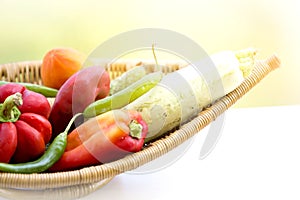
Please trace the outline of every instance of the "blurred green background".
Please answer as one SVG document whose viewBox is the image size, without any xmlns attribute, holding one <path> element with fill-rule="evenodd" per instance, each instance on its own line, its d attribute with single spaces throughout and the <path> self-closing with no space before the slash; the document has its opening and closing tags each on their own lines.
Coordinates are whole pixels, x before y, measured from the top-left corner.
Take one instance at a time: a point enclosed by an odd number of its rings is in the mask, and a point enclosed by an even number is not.
<svg viewBox="0 0 300 200">
<path fill-rule="evenodd" d="M 103 42 L 113 36 L 129 30 L 140 28 L 160 28 L 169 29 L 183 34 L 195 41 L 205 49 L 209 54 L 224 50 L 236 50 L 255 46 L 259 51 L 259 56 L 263 58 L 275 53 L 279 56 L 282 62 L 282 67 L 274 72 L 235 105 L 237 107 L 263 106 L 300 104 L 299 80 L 300 68 L 297 61 L 300 41 L 299 37 L 300 31 L 298 20 L 300 18 L 298 2 L 291 0 L 253 0 L 249 1 L 231 0 L 187 0 L 183 1 L 175 0 L 143 0 L 130 0 L 126 1 L 116 0 L 109 1 L 89 0 L 50 0 L 28 0 L 24 1 L 18 0 L 0 0 L 0 63 L 6 63 L 29 60 L 41 60 L 46 52 L 53 48 L 63 46 L 71 47 L 83 52 L 87 55 Z"/>
</svg>

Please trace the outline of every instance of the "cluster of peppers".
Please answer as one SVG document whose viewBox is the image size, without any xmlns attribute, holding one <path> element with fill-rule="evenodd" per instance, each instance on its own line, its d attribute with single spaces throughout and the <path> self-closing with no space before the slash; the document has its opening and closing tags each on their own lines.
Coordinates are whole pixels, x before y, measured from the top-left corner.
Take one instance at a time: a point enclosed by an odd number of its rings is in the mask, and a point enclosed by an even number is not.
<svg viewBox="0 0 300 200">
<path fill-rule="evenodd" d="M 9 162 L 15 163 L 26 162 L 36 159 L 42 155 L 45 151 L 47 143 L 49 142 L 52 134 L 52 127 L 50 123 L 47 119 L 49 117 L 51 108 L 49 103 L 46 97 L 38 93 L 27 90 L 24 86 L 12 83 L 10 83 L 0 86 L 0 162 L 8 163 Z"/>
<path fill-rule="evenodd" d="M 67 145 L 65 151 L 62 156 L 48 171 L 63 171 L 76 169 L 88 166 L 110 162 L 121 158 L 130 153 L 139 151 L 142 149 L 148 129 L 139 112 L 135 111 L 113 110 L 92 118 L 72 131 L 67 138 Z"/>
<path fill-rule="evenodd" d="M 148 131 L 147 125 L 143 120 L 140 113 L 136 111 L 129 111 L 119 110 L 118 107 L 111 107 L 112 97 L 107 97 L 109 90 L 102 89 L 109 86 L 109 74 L 103 69 L 99 67 L 90 67 L 79 71 L 68 79 L 63 86 L 59 89 L 53 106 L 51 107 L 46 97 L 38 93 L 26 89 L 26 87 L 16 83 L 10 83 L 0 86 L 0 171 L 20 173 L 35 173 L 45 171 L 62 171 L 76 169 L 87 166 L 114 161 L 127 155 L 141 150 Z M 158 77 L 155 82 L 149 88 L 149 82 L 142 82 L 146 87 L 140 87 L 139 95 L 141 95 L 151 89 L 159 81 Z M 109 107 L 102 115 L 100 108 L 104 106 Z M 68 134 L 74 121 L 77 126 Z M 85 112 L 85 108 L 93 103 L 93 107 Z M 128 96 L 133 92 L 132 89 L 127 91 Z M 91 116 L 88 120 L 81 116 Z M 104 101 L 104 105 L 102 99 L 109 99 Z M 48 143 L 51 145 L 46 149 Z M 150 77 L 145 77 L 146 81 Z"/>
</svg>

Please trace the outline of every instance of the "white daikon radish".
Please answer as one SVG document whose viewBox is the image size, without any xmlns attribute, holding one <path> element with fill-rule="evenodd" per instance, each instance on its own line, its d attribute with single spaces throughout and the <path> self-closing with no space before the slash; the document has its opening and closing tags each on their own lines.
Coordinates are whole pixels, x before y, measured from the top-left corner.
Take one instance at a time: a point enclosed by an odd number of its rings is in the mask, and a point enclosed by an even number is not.
<svg viewBox="0 0 300 200">
<path fill-rule="evenodd" d="M 245 77 L 249 75 L 254 65 L 254 58 L 256 51 L 252 49 L 248 49 L 237 52 L 229 51 L 220 52 L 203 59 L 198 63 L 194 63 L 176 71 L 168 74 L 164 76 L 161 82 L 147 93 L 125 107 L 125 109 L 132 109 L 141 112 L 143 118 L 149 126 L 149 132 L 145 142 L 152 140 L 194 118 L 201 110 L 210 105 L 215 101 L 237 88 L 243 81 Z"/>
</svg>

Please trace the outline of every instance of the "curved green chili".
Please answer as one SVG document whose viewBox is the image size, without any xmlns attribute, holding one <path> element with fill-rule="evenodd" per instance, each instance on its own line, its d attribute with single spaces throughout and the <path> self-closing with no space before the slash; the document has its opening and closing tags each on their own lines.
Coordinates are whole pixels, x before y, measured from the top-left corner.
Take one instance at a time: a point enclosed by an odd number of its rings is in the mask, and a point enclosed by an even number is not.
<svg viewBox="0 0 300 200">
<path fill-rule="evenodd" d="M 147 92 L 159 83 L 163 76 L 162 72 L 156 72 L 148 74 L 139 80 L 130 85 L 126 88 L 112 95 L 94 102 L 87 107 L 84 111 L 83 114 L 85 118 L 90 118 L 108 111 L 115 109 L 121 108 L 133 101 Z"/>
<path fill-rule="evenodd" d="M 39 93 L 45 96 L 46 97 L 56 97 L 58 90 L 53 88 L 48 87 L 41 85 L 34 84 L 30 83 L 20 82 L 14 82 L 21 85 L 22 85 L 28 89 L 28 90 Z M 7 84 L 11 82 L 4 81 L 0 81 L 0 86 L 6 84 Z"/>
<path fill-rule="evenodd" d="M 48 169 L 58 161 L 61 157 L 65 150 L 67 143 L 67 135 L 70 128 L 75 119 L 82 114 L 77 114 L 72 118 L 65 130 L 65 131 L 56 136 L 52 143 L 49 146 L 46 151 L 40 158 L 36 160 L 31 162 L 21 163 L 12 164 L 4 163 L 0 163 L 0 171 L 4 172 L 19 173 L 27 173 L 25 174 L 33 173 L 37 173 L 45 171 Z"/>
</svg>

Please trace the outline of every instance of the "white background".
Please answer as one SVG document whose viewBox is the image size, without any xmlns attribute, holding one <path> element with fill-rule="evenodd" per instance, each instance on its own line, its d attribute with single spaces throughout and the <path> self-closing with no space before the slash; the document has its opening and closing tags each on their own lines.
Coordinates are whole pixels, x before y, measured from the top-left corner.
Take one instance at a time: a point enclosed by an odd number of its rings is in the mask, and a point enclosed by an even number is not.
<svg viewBox="0 0 300 200">
<path fill-rule="evenodd" d="M 212 153 L 202 160 L 199 160 L 200 149 L 205 135 L 201 133 L 197 135 L 192 146 L 184 156 L 177 162 L 170 167 L 153 174 L 143 175 L 122 175 L 116 178 L 107 185 L 95 193 L 83 199 L 140 199 L 171 199 L 175 198 L 202 199 L 238 199 L 300 199 L 300 192 L 299 188 L 300 176 L 300 143 L 299 118 L 300 106 L 295 107 L 278 107 L 258 108 L 232 109 L 227 112 L 224 127 L 221 138 Z"/>
</svg>

